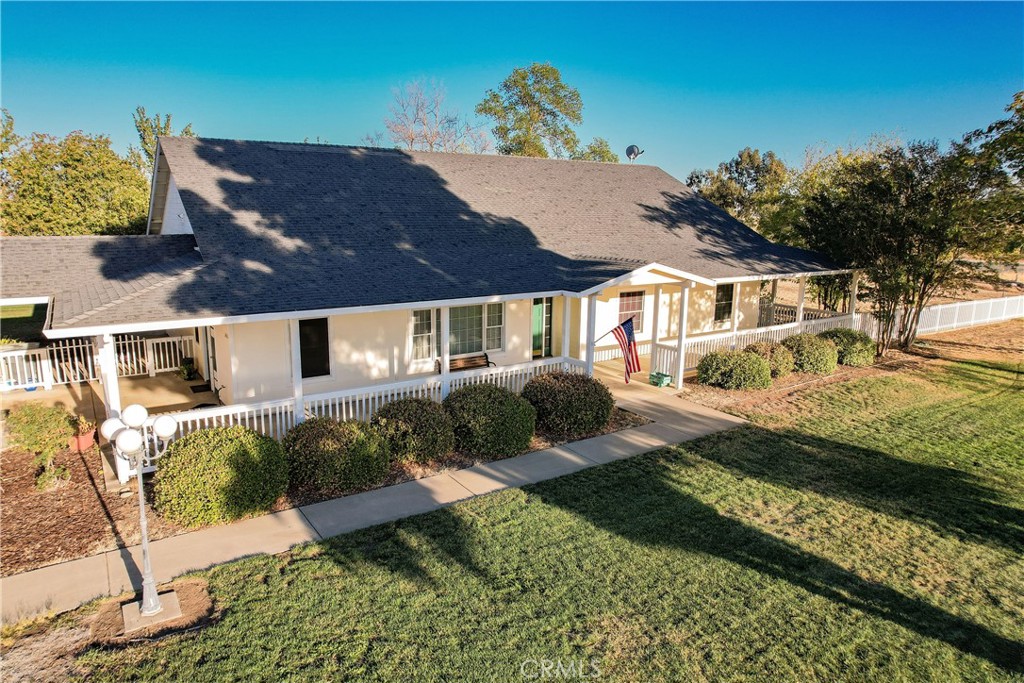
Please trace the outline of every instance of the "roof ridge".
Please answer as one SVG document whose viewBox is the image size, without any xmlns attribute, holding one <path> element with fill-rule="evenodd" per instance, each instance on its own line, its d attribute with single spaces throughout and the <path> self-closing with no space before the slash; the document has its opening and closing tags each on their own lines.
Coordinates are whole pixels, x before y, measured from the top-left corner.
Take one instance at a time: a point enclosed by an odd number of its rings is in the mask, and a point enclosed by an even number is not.
<svg viewBox="0 0 1024 683">
<path fill-rule="evenodd" d="M 521 160 L 528 160 L 532 162 L 565 162 L 641 168 L 663 170 L 658 166 L 651 164 L 643 164 L 611 162 L 553 157 L 537 157 L 513 155 L 505 155 L 497 153 L 481 153 L 417 150 L 406 150 L 395 147 L 383 147 L 367 145 L 355 145 L 334 143 L 304 142 L 258 139 L 223 138 L 201 136 L 190 137 L 184 136 L 159 136 L 160 140 L 204 141 L 217 142 L 250 143 L 264 145 L 276 145 L 300 147 L 316 147 L 332 149 L 342 149 L 414 155 L 429 155 L 471 157 L 491 157 Z"/>
<path fill-rule="evenodd" d="M 162 274 L 167 276 L 145 286 L 134 289 L 130 292 L 80 313 L 70 318 L 65 319 L 60 322 L 61 327 L 72 326 L 100 312 L 130 301 L 156 289 L 166 286 L 179 279 L 192 274 L 207 267 L 210 263 L 203 261 L 191 267 L 169 274 L 175 265 L 192 260 L 195 256 L 189 255 L 160 262 L 156 271 L 144 268 L 132 272 L 120 283 L 124 284 L 153 275 Z M 82 291 L 79 289 L 66 290 L 60 294 L 65 295 Z"/>
</svg>

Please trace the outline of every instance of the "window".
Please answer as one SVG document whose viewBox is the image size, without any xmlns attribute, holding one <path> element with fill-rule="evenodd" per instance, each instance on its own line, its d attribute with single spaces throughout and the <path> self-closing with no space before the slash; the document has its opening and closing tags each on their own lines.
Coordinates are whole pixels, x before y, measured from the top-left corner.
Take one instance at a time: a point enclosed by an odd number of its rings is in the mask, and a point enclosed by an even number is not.
<svg viewBox="0 0 1024 683">
<path fill-rule="evenodd" d="M 638 333 L 642 331 L 643 327 L 644 307 L 645 293 L 642 291 L 634 292 L 622 292 L 619 296 L 619 322 L 620 324 L 633 317 L 634 330 Z"/>
<path fill-rule="evenodd" d="M 730 320 L 732 315 L 734 284 L 716 285 L 715 296 L 715 301 L 714 322 L 722 322 Z"/>
<path fill-rule="evenodd" d="M 493 304 L 487 304 L 487 314 L 485 336 L 486 341 L 485 350 L 489 351 L 502 349 L 503 345 L 504 307 L 500 302 Z"/>
<path fill-rule="evenodd" d="M 502 350 L 504 342 L 504 303 L 450 308 L 449 315 L 449 336 L 450 352 L 451 356 L 476 354 L 486 351 Z M 419 360 L 441 357 L 441 309 L 413 310 L 413 359 Z"/>
<path fill-rule="evenodd" d="M 431 359 L 435 352 L 435 346 L 433 342 L 435 326 L 433 324 L 433 313 L 431 309 L 413 310 L 413 358 L 416 360 Z"/>
<path fill-rule="evenodd" d="M 329 335 L 327 318 L 299 320 L 300 357 L 302 378 L 308 378 L 330 375 Z"/>
</svg>

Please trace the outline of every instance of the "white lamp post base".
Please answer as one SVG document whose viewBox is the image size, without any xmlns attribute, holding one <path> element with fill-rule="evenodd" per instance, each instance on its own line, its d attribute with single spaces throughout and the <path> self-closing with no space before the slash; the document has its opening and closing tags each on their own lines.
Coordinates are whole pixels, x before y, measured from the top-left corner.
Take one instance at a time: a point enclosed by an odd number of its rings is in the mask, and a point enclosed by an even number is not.
<svg viewBox="0 0 1024 683">
<path fill-rule="evenodd" d="M 124 623 L 124 634 L 129 634 L 157 624 L 182 617 L 180 605 L 177 595 L 174 591 L 160 593 L 160 602 L 162 609 L 155 614 L 147 616 L 141 614 L 141 601 L 132 602 L 122 606 L 122 615 Z"/>
</svg>

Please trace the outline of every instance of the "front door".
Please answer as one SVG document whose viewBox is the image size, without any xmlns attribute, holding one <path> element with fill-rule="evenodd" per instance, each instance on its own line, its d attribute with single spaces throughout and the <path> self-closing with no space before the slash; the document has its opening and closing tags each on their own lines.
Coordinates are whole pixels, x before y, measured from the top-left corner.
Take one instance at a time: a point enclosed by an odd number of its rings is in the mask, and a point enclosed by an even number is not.
<svg viewBox="0 0 1024 683">
<path fill-rule="evenodd" d="M 533 299 L 532 316 L 532 340 L 533 358 L 550 357 L 552 353 L 552 297 L 538 298 Z"/>
</svg>

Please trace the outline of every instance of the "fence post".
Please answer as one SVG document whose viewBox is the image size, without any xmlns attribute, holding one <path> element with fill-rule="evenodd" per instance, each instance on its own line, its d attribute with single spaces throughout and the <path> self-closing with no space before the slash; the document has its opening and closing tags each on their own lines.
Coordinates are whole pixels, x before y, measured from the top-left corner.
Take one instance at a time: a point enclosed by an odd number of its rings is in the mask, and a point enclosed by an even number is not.
<svg viewBox="0 0 1024 683">
<path fill-rule="evenodd" d="M 155 356 L 154 343 L 154 339 L 146 339 L 145 344 L 145 361 L 148 371 L 148 375 L 151 377 L 155 377 L 156 373 L 156 364 L 154 361 Z"/>
<path fill-rule="evenodd" d="M 53 388 L 54 382 L 54 373 L 49 351 L 45 350 L 40 356 L 40 363 L 42 374 L 43 385 L 45 390 L 49 390 Z"/>
</svg>

